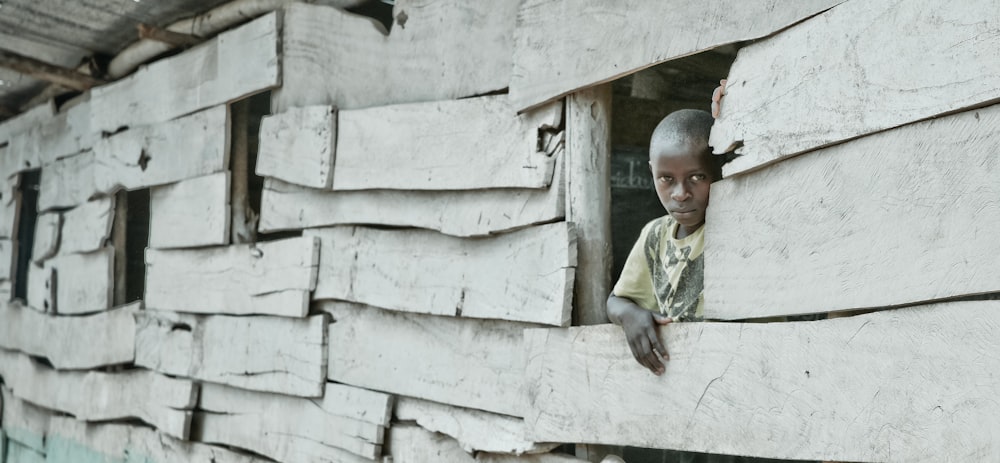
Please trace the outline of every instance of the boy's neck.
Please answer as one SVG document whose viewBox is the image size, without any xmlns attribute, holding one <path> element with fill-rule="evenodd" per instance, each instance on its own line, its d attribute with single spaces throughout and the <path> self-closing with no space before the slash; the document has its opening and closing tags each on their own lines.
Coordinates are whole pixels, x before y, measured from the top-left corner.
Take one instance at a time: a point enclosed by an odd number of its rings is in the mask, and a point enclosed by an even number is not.
<svg viewBox="0 0 1000 463">
<path fill-rule="evenodd" d="M 688 237 L 696 232 L 704 226 L 704 221 L 702 223 L 690 228 L 678 223 L 674 234 L 674 239 L 682 239 Z"/>
</svg>

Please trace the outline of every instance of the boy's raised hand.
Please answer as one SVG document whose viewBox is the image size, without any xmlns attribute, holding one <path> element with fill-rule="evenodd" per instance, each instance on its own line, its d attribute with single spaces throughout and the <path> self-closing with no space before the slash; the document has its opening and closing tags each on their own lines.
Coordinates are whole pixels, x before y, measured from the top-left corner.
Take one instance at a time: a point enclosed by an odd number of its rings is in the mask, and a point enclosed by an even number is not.
<svg viewBox="0 0 1000 463">
<path fill-rule="evenodd" d="M 669 356 L 666 349 L 659 340 L 656 325 L 665 325 L 672 322 L 671 318 L 635 306 L 630 310 L 623 312 L 619 318 L 629 346 L 634 358 L 642 365 L 658 376 L 664 372 L 663 360 L 668 360 Z"/>
<path fill-rule="evenodd" d="M 719 86 L 714 91 L 712 97 L 711 110 L 711 114 L 713 118 L 718 118 L 720 112 L 721 102 L 722 99 L 725 94 L 727 81 L 726 79 L 722 79 Z"/>
</svg>

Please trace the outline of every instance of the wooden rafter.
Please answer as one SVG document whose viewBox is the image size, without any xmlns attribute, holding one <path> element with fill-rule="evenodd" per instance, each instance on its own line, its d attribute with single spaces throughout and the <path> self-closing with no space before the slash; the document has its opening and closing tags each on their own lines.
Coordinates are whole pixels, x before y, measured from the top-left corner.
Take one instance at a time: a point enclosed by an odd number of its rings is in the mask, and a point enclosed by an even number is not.
<svg viewBox="0 0 1000 463">
<path fill-rule="evenodd" d="M 104 83 L 105 81 L 73 70 L 61 67 L 36 59 L 5 50 L 0 50 L 0 67 L 7 68 L 35 78 L 64 86 L 79 91 L 84 91 L 90 88 Z"/>
<path fill-rule="evenodd" d="M 149 39 L 165 43 L 176 47 L 191 46 L 199 43 L 203 40 L 193 35 L 180 33 L 160 28 L 146 24 L 137 24 L 138 35 L 140 39 Z"/>
</svg>

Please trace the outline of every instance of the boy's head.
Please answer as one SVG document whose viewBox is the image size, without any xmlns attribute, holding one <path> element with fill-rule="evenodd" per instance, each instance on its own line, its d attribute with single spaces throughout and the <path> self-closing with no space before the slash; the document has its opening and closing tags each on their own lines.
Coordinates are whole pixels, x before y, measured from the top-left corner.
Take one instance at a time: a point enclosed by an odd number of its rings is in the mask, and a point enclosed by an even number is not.
<svg viewBox="0 0 1000 463">
<path fill-rule="evenodd" d="M 714 120 L 707 111 L 685 109 L 671 113 L 657 125 L 651 138 L 649 151 L 651 168 L 656 192 L 664 208 L 682 227 L 686 235 L 696 231 L 704 222 L 709 199 L 710 183 L 721 178 L 722 156 L 714 156 L 708 144 L 709 133 Z"/>
</svg>

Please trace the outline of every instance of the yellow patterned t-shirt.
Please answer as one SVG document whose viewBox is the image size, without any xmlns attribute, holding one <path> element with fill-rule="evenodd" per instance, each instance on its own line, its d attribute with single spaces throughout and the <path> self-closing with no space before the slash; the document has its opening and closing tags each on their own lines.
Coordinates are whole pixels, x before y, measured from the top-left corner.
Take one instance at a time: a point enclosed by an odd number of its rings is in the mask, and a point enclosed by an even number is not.
<svg viewBox="0 0 1000 463">
<path fill-rule="evenodd" d="M 703 254 L 704 236 L 704 225 L 692 234 L 681 239 L 675 238 L 678 225 L 668 214 L 648 223 L 643 229 L 628 257 L 621 275 L 612 292 L 615 296 L 627 298 L 649 311 L 657 311 L 678 321 L 703 321 L 703 306 L 704 260 Z"/>
</svg>

